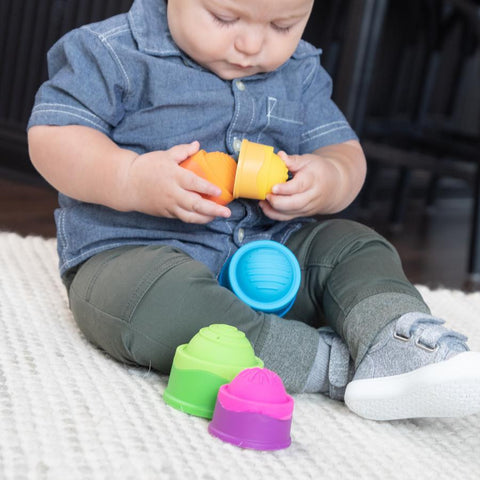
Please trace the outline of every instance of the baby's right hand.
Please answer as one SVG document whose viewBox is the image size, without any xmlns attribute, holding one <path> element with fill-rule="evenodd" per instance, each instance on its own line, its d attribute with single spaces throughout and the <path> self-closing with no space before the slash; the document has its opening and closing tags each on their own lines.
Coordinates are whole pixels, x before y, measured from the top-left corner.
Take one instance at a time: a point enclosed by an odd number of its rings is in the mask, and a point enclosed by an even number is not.
<svg viewBox="0 0 480 480">
<path fill-rule="evenodd" d="M 165 151 L 156 151 L 137 156 L 129 166 L 124 175 L 124 183 L 126 191 L 126 210 L 136 210 L 147 214 L 171 218 L 177 218 L 187 223 L 208 223 L 216 217 L 228 218 L 231 213 L 229 209 L 214 202 L 203 198 L 202 194 L 215 196 L 220 195 L 222 189 L 178 165 L 199 150 L 199 144 L 196 140 L 190 144 L 182 144 Z"/>
</svg>

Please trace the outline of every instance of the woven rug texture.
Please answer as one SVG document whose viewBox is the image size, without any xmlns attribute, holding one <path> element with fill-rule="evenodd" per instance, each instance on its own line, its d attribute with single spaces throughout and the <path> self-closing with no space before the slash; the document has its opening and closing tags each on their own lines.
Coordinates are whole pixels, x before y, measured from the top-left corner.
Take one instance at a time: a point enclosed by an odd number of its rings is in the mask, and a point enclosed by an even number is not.
<svg viewBox="0 0 480 480">
<path fill-rule="evenodd" d="M 283 451 L 262 452 L 238 448 L 211 436 L 207 431 L 208 421 L 182 413 L 166 405 L 161 397 L 168 378 L 146 369 L 134 368 L 120 364 L 89 344 L 79 331 L 68 308 L 66 293 L 58 276 L 55 240 L 0 233 L 0 479 L 116 479 L 297 479 L 452 479 L 467 480 L 480 479 L 480 415 L 457 419 L 423 419 L 388 422 L 367 421 L 352 413 L 341 403 L 320 395 L 296 395 L 292 429 L 292 445 Z M 480 350 L 480 293 L 469 294 L 448 290 L 430 290 L 420 285 L 420 290 L 435 315 L 445 318 L 448 325 L 469 335 L 472 350 Z"/>
</svg>

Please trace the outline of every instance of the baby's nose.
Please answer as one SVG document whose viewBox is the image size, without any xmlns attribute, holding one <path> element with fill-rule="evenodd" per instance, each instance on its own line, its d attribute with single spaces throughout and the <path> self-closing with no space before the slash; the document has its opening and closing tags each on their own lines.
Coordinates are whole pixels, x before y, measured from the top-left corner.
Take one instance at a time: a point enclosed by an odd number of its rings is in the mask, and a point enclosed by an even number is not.
<svg viewBox="0 0 480 480">
<path fill-rule="evenodd" d="M 257 28 L 246 28 L 238 34 L 235 40 L 235 48 L 240 52 L 246 55 L 251 56 L 257 54 L 261 51 L 264 41 L 264 36 L 263 29 Z"/>
</svg>

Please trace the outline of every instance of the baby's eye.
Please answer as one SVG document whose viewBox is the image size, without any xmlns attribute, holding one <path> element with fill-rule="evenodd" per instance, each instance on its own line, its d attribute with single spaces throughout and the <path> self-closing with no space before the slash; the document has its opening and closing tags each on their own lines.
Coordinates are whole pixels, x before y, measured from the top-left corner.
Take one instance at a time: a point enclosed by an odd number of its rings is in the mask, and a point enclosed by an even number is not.
<svg viewBox="0 0 480 480">
<path fill-rule="evenodd" d="M 228 26 L 234 24 L 238 19 L 239 18 L 219 15 L 217 14 L 211 13 L 211 15 L 214 21 L 218 24 L 222 26 Z"/>
<path fill-rule="evenodd" d="M 282 33 L 287 33 L 290 31 L 291 27 L 292 26 L 282 26 L 275 23 L 271 23 L 271 27 L 276 31 Z"/>
</svg>

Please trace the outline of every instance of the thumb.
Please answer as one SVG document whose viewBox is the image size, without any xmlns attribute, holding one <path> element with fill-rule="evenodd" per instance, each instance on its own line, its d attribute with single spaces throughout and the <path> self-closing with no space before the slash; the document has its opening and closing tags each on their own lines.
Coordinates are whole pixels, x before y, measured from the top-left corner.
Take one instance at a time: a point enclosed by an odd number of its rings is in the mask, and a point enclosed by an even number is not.
<svg viewBox="0 0 480 480">
<path fill-rule="evenodd" d="M 199 151 L 200 144 L 197 140 L 189 144 L 184 144 L 176 145 L 168 150 L 172 159 L 178 163 L 182 162 Z"/>
</svg>

